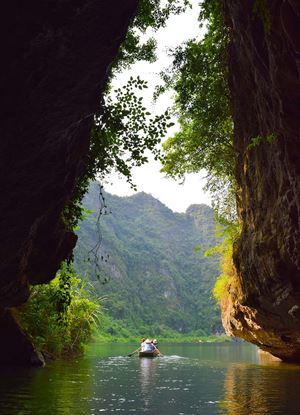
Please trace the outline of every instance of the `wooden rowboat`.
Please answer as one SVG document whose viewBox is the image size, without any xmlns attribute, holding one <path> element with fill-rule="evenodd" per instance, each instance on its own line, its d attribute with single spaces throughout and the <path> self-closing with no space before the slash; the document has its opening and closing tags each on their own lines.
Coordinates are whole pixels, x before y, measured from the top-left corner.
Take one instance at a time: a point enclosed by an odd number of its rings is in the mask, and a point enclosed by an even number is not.
<svg viewBox="0 0 300 415">
<path fill-rule="evenodd" d="M 145 357 L 150 358 L 157 357 L 158 355 L 158 353 L 154 351 L 155 352 L 141 352 L 140 350 L 139 355 L 139 357 Z"/>
</svg>

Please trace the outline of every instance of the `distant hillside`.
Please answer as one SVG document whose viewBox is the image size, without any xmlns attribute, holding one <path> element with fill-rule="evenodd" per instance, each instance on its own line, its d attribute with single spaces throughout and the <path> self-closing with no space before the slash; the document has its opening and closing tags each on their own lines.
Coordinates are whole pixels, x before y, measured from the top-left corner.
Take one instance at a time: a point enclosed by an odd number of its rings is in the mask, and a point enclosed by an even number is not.
<svg viewBox="0 0 300 415">
<path fill-rule="evenodd" d="M 110 214 L 101 216 L 100 221 L 101 244 L 98 253 L 100 259 L 101 275 L 100 280 L 107 279 L 109 283 L 102 285 L 97 278 L 93 261 L 87 261 L 88 253 L 97 243 L 99 236 L 96 223 L 99 209 L 99 187 L 94 183 L 84 201 L 85 207 L 94 211 L 80 226 L 78 244 L 75 254 L 75 264 L 82 274 L 88 270 L 90 279 L 101 295 L 109 297 L 106 303 L 107 311 L 112 318 L 120 322 L 134 332 L 149 332 L 149 326 L 158 336 L 167 333 L 169 329 L 184 333 L 206 334 L 222 331 L 218 308 L 211 297 L 211 290 L 218 273 L 218 266 L 216 258 L 205 258 L 202 254 L 203 250 L 216 244 L 212 209 L 205 205 L 191 205 L 184 214 L 175 213 L 150 195 L 142 192 L 130 197 L 120 197 L 105 193 L 105 200 Z M 204 247 L 195 253 L 194 248 L 199 246 Z"/>
</svg>

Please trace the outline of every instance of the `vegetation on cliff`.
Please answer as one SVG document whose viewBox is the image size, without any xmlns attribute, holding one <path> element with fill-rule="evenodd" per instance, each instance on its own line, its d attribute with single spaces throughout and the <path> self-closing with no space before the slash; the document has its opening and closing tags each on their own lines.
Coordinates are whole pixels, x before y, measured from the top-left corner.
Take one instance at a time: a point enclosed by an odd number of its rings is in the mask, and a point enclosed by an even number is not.
<svg viewBox="0 0 300 415">
<path fill-rule="evenodd" d="M 217 302 L 221 305 L 224 300 L 228 297 L 229 293 L 229 289 L 232 291 L 237 291 L 237 287 L 238 285 L 236 277 L 236 272 L 233 261 L 233 245 L 236 239 L 240 233 L 240 229 L 239 224 L 236 222 L 229 225 L 222 229 L 220 233 L 222 236 L 222 242 L 211 249 L 206 251 L 205 255 L 209 256 L 212 255 L 217 255 L 221 258 L 220 263 L 220 268 L 221 272 L 217 279 L 213 288 L 213 295 Z"/>
<path fill-rule="evenodd" d="M 175 213 L 151 196 L 141 192 L 134 196 L 123 198 L 105 193 L 105 202 L 112 213 L 102 216 L 100 222 L 101 242 L 98 246 L 97 215 L 99 208 L 98 186 L 94 182 L 85 200 L 85 206 L 95 212 L 80 224 L 79 239 L 75 254 L 75 263 L 81 274 L 88 271 L 90 279 L 101 295 L 108 298 L 104 304 L 110 319 L 106 327 L 106 332 L 117 337 L 126 337 L 146 333 L 150 330 L 158 336 L 173 337 L 183 334 L 205 335 L 222 332 L 219 312 L 211 293 L 212 288 L 219 271 L 217 258 L 206 258 L 200 253 L 220 242 L 215 236 L 215 227 L 212 209 L 205 205 L 193 205 L 184 213 Z M 95 245 L 98 249 L 98 258 L 102 258 L 99 269 L 95 269 L 92 251 Z M 195 251 L 196 246 L 201 252 Z"/>
</svg>

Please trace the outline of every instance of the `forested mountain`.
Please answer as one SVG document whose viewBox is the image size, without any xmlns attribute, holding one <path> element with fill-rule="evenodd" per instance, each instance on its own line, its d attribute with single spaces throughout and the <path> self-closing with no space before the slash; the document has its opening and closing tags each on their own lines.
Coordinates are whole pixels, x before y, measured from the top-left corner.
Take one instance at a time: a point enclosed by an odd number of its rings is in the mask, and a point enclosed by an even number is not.
<svg viewBox="0 0 300 415">
<path fill-rule="evenodd" d="M 175 213 L 150 195 L 142 192 L 130 197 L 120 197 L 104 193 L 108 213 L 100 216 L 99 227 L 97 221 L 100 203 L 99 198 L 99 186 L 94 182 L 84 201 L 85 207 L 93 211 L 80 225 L 78 232 L 79 239 L 75 254 L 75 265 L 82 274 L 87 272 L 90 278 L 100 295 L 106 297 L 105 306 L 110 316 L 135 333 L 146 332 L 151 328 L 156 335 L 166 335 L 172 331 L 184 333 L 206 334 L 222 331 L 219 313 L 211 294 L 211 290 L 219 270 L 217 258 L 203 257 L 203 251 L 217 243 L 212 209 L 205 205 L 191 205 L 185 213 Z M 100 268 L 100 274 L 95 265 L 94 257 L 91 250 L 95 251 L 99 241 L 98 257 Z"/>
</svg>

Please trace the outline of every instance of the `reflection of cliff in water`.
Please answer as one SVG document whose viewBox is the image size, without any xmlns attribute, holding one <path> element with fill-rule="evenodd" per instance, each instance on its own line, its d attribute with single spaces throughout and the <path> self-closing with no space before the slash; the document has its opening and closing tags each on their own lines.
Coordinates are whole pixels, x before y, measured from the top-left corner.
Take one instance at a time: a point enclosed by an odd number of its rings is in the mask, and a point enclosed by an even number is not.
<svg viewBox="0 0 300 415">
<path fill-rule="evenodd" d="M 289 365 L 278 362 L 274 362 L 264 366 L 241 364 L 233 364 L 228 369 L 224 381 L 224 400 L 220 404 L 226 414 L 231 415 L 270 415 L 274 414 L 299 415 L 299 408 L 297 404 L 300 394 L 300 366 L 296 365 Z"/>
<path fill-rule="evenodd" d="M 1 368 L 0 385 L 0 415 L 33 414 L 41 414 L 46 415 L 53 414 L 76 415 L 89 414 L 91 409 L 88 402 L 92 399 L 93 393 L 93 378 L 88 375 L 92 370 L 90 363 L 87 359 L 81 359 L 77 362 L 71 361 L 57 361 L 49 363 L 45 369 Z M 83 395 L 86 399 L 80 399 Z"/>
<path fill-rule="evenodd" d="M 156 371 L 158 360 L 158 358 L 140 358 L 140 375 L 141 395 L 145 408 L 149 408 L 151 405 L 155 391 L 156 377 Z"/>
</svg>

